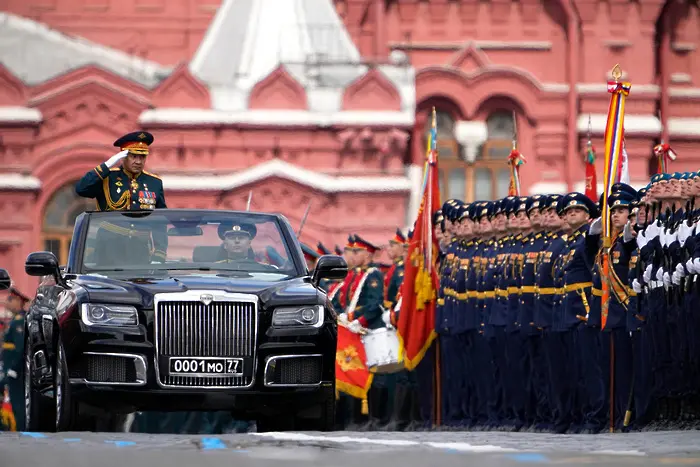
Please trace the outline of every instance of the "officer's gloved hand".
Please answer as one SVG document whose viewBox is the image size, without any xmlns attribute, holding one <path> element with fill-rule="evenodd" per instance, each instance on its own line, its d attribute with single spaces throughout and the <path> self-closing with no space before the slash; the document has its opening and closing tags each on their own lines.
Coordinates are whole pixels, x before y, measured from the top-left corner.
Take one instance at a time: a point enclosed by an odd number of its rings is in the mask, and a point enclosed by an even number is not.
<svg viewBox="0 0 700 467">
<path fill-rule="evenodd" d="M 695 270 L 695 266 L 692 258 L 685 263 L 685 267 L 689 274 L 696 274 L 698 271 Z"/>
<path fill-rule="evenodd" d="M 683 263 L 680 263 L 676 265 L 675 272 L 679 273 L 682 276 L 680 277 L 684 277 L 686 274 L 686 270 Z"/>
<path fill-rule="evenodd" d="M 658 281 L 663 281 L 664 273 L 664 272 L 663 268 L 659 268 L 657 271 L 655 279 Z"/>
<path fill-rule="evenodd" d="M 685 242 L 692 234 L 693 230 L 693 225 L 689 226 L 687 221 L 683 221 L 679 227 L 677 234 L 678 239 L 682 248 L 684 246 Z"/>
<path fill-rule="evenodd" d="M 645 283 L 649 283 L 651 279 L 652 269 L 652 265 L 648 265 L 645 270 L 643 274 L 643 280 Z"/>
<path fill-rule="evenodd" d="M 597 235 L 601 233 L 602 231 L 602 219 L 599 217 L 590 223 L 589 228 L 589 234 L 592 235 Z"/>
<path fill-rule="evenodd" d="M 646 236 L 646 231 L 643 230 L 638 233 L 636 240 L 637 240 L 637 245 L 640 250 L 648 243 L 648 240 Z"/>
<path fill-rule="evenodd" d="M 652 223 L 648 225 L 645 231 L 645 237 L 646 237 L 648 241 L 654 238 L 659 235 L 661 229 L 657 223 L 658 222 L 652 222 Z"/>
<path fill-rule="evenodd" d="M 638 280 L 636 279 L 634 279 L 632 283 L 632 287 L 635 292 L 639 294 L 640 293 L 642 292 L 642 287 Z"/>
<path fill-rule="evenodd" d="M 17 379 L 18 375 L 17 374 L 14 370 L 8 370 L 7 373 L 7 377 L 13 379 Z"/>
<path fill-rule="evenodd" d="M 661 278 L 665 287 L 669 287 L 671 284 L 671 277 L 669 273 L 668 272 L 664 272 Z"/>
<path fill-rule="evenodd" d="M 344 312 L 338 315 L 338 321 L 344 323 L 348 323 L 348 316 L 346 312 Z"/>
<path fill-rule="evenodd" d="M 632 241 L 634 238 L 634 230 L 631 223 L 627 222 L 624 227 L 623 230 L 623 241 L 626 243 Z"/>
<path fill-rule="evenodd" d="M 675 270 L 671 276 L 671 283 L 673 283 L 675 285 L 680 285 L 680 283 L 682 276 L 676 271 Z"/>
<path fill-rule="evenodd" d="M 127 156 L 129 151 L 128 150 L 124 150 L 120 152 L 111 157 L 110 159 L 105 162 L 105 165 L 110 168 L 119 162 Z"/>
<path fill-rule="evenodd" d="M 700 273 L 700 258 L 694 258 L 693 261 L 693 268 L 696 274 L 699 273 Z"/>
<path fill-rule="evenodd" d="M 362 333 L 364 328 L 362 326 L 359 322 L 358 320 L 353 320 L 350 324 L 349 322 L 348 329 L 352 332 L 358 334 Z"/>
<path fill-rule="evenodd" d="M 392 325 L 391 320 L 391 311 L 389 310 L 385 310 L 382 315 L 382 319 L 386 326 L 389 327 Z"/>
</svg>

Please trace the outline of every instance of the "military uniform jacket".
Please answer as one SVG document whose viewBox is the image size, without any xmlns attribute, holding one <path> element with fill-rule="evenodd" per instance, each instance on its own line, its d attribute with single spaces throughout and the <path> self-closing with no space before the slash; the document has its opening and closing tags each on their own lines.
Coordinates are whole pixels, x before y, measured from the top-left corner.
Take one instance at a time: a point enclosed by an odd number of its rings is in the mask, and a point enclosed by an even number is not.
<svg viewBox="0 0 700 467">
<path fill-rule="evenodd" d="M 109 168 L 103 163 L 83 176 L 76 184 L 76 192 L 79 196 L 96 199 L 96 210 L 104 211 L 149 210 L 167 208 L 161 179 L 157 176 L 147 172 L 143 172 L 135 176 L 122 167 Z M 155 259 L 165 260 L 168 242 L 166 226 L 161 230 L 152 232 Z M 128 227 L 114 226 L 111 230 L 118 235 L 123 229 L 128 232 Z"/>
<path fill-rule="evenodd" d="M 518 321 L 521 327 L 521 332 L 527 335 L 533 335 L 539 333 L 534 321 L 534 314 L 536 303 L 536 289 L 537 282 L 536 278 L 538 262 L 542 252 L 546 247 L 547 236 L 542 232 L 537 232 L 529 235 L 524 239 L 523 248 L 523 260 L 522 271 L 519 277 L 520 282 L 519 286 L 520 296 L 519 300 Z"/>
<path fill-rule="evenodd" d="M 468 242 L 467 254 L 468 266 L 465 276 L 465 295 L 463 325 L 465 331 L 481 330 L 481 315 L 479 307 L 478 289 L 478 285 L 482 271 L 483 264 L 484 244 L 479 238 L 478 240 Z"/>
<path fill-rule="evenodd" d="M 584 225 L 571 234 L 568 240 L 570 248 L 564 262 L 564 282 L 562 316 L 560 323 L 565 329 L 572 328 L 587 318 L 590 311 L 590 302 L 592 283 L 591 270 L 587 261 L 585 239 L 589 225 Z"/>
<path fill-rule="evenodd" d="M 559 294 L 558 289 L 559 286 L 555 283 L 555 269 L 557 262 L 561 257 L 566 244 L 566 236 L 561 232 L 556 233 L 550 233 L 546 235 L 548 239 L 546 248 L 542 251 L 538 259 L 537 270 L 535 274 L 535 282 L 536 286 L 535 303 L 533 318 L 536 327 L 544 329 L 552 327 L 555 302 Z"/>
<path fill-rule="evenodd" d="M 397 302 L 400 289 L 403 281 L 404 273 L 404 263 L 403 259 L 401 259 L 397 261 L 396 260 L 389 270 L 385 278 L 385 301 L 384 306 L 388 309 L 393 309 Z"/>
<path fill-rule="evenodd" d="M 513 237 L 510 234 L 499 241 L 500 247 L 496 256 L 496 263 L 493 277 L 496 285 L 495 292 L 496 297 L 492 308 L 489 322 L 492 326 L 503 327 L 507 325 L 508 321 L 508 307 L 509 303 L 508 296 L 508 286 L 512 272 L 511 252 L 513 248 Z"/>
<path fill-rule="evenodd" d="M 524 259 L 523 247 L 526 239 L 522 234 L 518 234 L 513 240 L 513 245 L 510 254 L 511 264 L 509 267 L 509 276 L 507 282 L 507 292 L 508 296 L 507 301 L 508 305 L 507 312 L 507 317 L 506 332 L 513 333 L 520 331 L 520 323 L 518 319 L 520 299 L 520 288 Z"/>
<path fill-rule="evenodd" d="M 479 305 L 478 305 L 481 323 L 481 328 L 488 337 L 491 329 L 490 322 L 490 317 L 492 308 L 495 301 L 495 291 L 496 283 L 495 278 L 496 262 L 496 258 L 499 242 L 494 239 L 490 239 L 484 242 L 484 248 L 482 252 L 482 270 L 479 278 L 478 293 Z"/>
<path fill-rule="evenodd" d="M 640 331 L 646 320 L 645 312 L 645 308 L 643 301 L 643 295 L 633 291 L 632 286 L 634 280 L 636 279 L 641 283 L 641 277 L 642 272 L 639 260 L 639 249 L 635 248 L 630 256 L 628 282 L 630 299 L 629 300 L 628 311 L 626 315 L 626 322 L 627 330 L 631 332 Z"/>
<path fill-rule="evenodd" d="M 3 371 L 6 377 L 8 370 L 13 370 L 18 374 L 17 381 L 21 382 L 21 376 L 23 373 L 24 363 L 23 359 L 25 338 L 25 313 L 21 312 L 15 316 L 8 326 L 5 332 L 2 348 L 3 348 L 2 355 Z"/>
<path fill-rule="evenodd" d="M 370 266 L 357 275 L 357 282 L 356 289 L 352 297 L 348 312 L 348 318 L 351 322 L 356 318 L 364 328 L 375 329 L 386 326 L 382 320 L 383 308 L 383 274 L 379 269 Z M 356 299 L 355 305 L 353 308 L 353 303 Z"/>
<path fill-rule="evenodd" d="M 441 334 L 447 334 L 451 332 L 450 329 L 454 324 L 452 312 L 453 308 L 451 302 L 453 298 L 452 281 L 452 276 L 454 268 L 459 268 L 459 242 L 455 239 L 446 247 L 446 253 L 441 264 L 440 277 L 440 284 L 438 292 L 438 297 L 436 309 L 436 319 L 435 323 L 436 331 Z"/>
</svg>

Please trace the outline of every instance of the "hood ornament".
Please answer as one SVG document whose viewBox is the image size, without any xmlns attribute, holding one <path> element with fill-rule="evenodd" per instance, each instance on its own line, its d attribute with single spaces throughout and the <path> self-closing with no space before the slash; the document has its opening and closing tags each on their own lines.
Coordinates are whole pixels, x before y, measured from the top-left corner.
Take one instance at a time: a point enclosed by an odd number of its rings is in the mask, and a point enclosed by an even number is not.
<svg viewBox="0 0 700 467">
<path fill-rule="evenodd" d="M 206 306 L 207 306 L 213 301 L 213 297 L 214 298 L 212 294 L 203 294 L 201 295 L 200 296 L 200 301 Z"/>
</svg>

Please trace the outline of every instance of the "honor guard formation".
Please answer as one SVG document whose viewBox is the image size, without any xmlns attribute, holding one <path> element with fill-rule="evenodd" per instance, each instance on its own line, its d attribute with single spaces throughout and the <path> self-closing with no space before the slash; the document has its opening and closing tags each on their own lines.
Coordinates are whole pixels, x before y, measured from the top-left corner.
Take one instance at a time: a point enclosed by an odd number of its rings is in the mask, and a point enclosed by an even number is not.
<svg viewBox="0 0 700 467">
<path fill-rule="evenodd" d="M 440 244 L 438 297 L 435 323 L 439 353 L 439 381 L 431 386 L 430 373 L 438 372 L 433 359 L 425 359 L 417 369 L 374 378 L 367 397 L 366 417 L 359 398 L 339 396 L 343 428 L 390 429 L 429 428 L 439 417 L 443 426 L 460 429 L 545 431 L 555 433 L 597 433 L 607 431 L 694 426 L 700 414 L 700 309 L 692 303 L 700 294 L 700 229 L 696 229 L 700 212 L 695 204 L 700 197 L 700 176 L 696 173 L 655 174 L 648 186 L 638 191 L 624 183 L 615 183 L 607 200 L 614 237 L 609 248 L 609 274 L 603 274 L 601 227 L 602 196 L 596 203 L 581 193 L 529 196 L 468 203 L 451 198 L 432 219 Z M 343 253 L 352 270 L 344 281 L 327 286 L 334 305 L 353 332 L 396 324 L 395 308 L 408 240 L 398 231 L 387 247 L 394 262 L 385 274 L 372 258 L 378 248 L 356 235 L 351 235 Z M 321 244 L 315 256 L 309 248 L 308 260 L 328 252 Z M 611 277 L 605 301 L 603 277 Z M 439 414 L 431 415 L 430 404 L 439 404 Z M 427 395 L 420 390 L 433 387 L 439 394 Z M 429 372 L 420 372 L 422 366 L 430 366 Z"/>
</svg>

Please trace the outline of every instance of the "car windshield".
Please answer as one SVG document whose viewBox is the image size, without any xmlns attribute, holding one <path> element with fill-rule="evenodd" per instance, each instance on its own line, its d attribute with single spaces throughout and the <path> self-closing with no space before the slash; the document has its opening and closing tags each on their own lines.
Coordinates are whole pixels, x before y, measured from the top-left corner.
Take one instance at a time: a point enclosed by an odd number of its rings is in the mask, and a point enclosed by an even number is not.
<svg viewBox="0 0 700 467">
<path fill-rule="evenodd" d="M 138 276 L 142 277 L 178 274 L 194 274 L 200 271 L 237 277 L 248 277 L 265 280 L 277 280 L 298 275 L 298 271 L 290 254 L 290 247 L 285 240 L 279 221 L 275 216 L 262 214 L 213 211 L 196 212 L 190 211 L 162 210 L 164 211 L 94 213 L 90 215 L 82 264 L 82 274 L 98 274 L 110 277 Z"/>
</svg>

